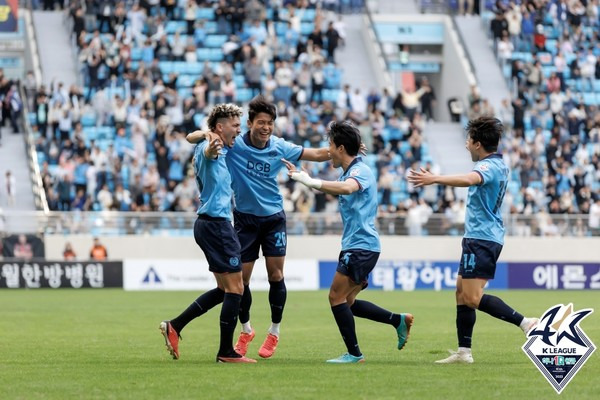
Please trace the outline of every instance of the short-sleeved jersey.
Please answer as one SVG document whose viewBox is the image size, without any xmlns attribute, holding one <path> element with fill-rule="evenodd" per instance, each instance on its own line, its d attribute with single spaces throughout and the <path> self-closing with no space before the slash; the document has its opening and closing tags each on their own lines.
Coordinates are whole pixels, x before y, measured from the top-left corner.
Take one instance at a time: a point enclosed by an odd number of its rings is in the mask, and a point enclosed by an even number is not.
<svg viewBox="0 0 600 400">
<path fill-rule="evenodd" d="M 294 162 L 299 160 L 303 152 L 303 148 L 272 135 L 264 149 L 255 148 L 250 141 L 250 133 L 246 132 L 241 139 L 236 140 L 234 145 L 228 154 L 227 162 L 232 178 L 236 211 L 257 216 L 268 216 L 273 215 L 283 210 L 283 201 L 278 182 L 278 175 L 283 166 L 282 158 Z"/>
<path fill-rule="evenodd" d="M 501 213 L 501 207 L 508 182 L 509 176 L 509 169 L 504 162 L 501 154 L 493 154 L 476 163 L 473 170 L 481 176 L 482 182 L 478 185 L 471 186 L 468 191 L 465 231 L 464 237 L 492 241 L 500 244 L 504 244 L 504 228 Z"/>
<path fill-rule="evenodd" d="M 341 195 L 338 197 L 341 216 L 344 225 L 342 239 L 342 250 L 359 249 L 377 252 L 381 251 L 379 236 L 375 226 L 375 219 L 377 212 L 378 200 L 376 179 L 370 168 L 363 162 L 359 156 L 352 161 L 347 170 L 338 178 L 338 181 L 345 181 L 349 179 L 354 179 L 360 186 L 359 190 L 349 195 Z"/>
<path fill-rule="evenodd" d="M 204 214 L 214 217 L 220 217 L 231 221 L 232 207 L 232 199 L 231 176 L 226 164 L 226 159 L 229 153 L 227 147 L 222 148 L 220 155 L 215 159 L 206 158 L 205 151 L 209 144 L 209 141 L 203 141 L 196 146 L 194 152 L 194 169 L 196 177 L 196 181 L 200 192 L 200 205 L 196 214 Z"/>
</svg>

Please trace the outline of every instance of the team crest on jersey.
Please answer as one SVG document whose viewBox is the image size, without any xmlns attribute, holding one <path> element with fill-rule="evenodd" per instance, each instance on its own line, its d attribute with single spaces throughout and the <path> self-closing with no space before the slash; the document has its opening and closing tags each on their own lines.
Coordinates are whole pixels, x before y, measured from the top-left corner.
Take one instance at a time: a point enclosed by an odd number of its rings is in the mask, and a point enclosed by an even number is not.
<svg viewBox="0 0 600 400">
<path fill-rule="evenodd" d="M 489 169 L 488 165 L 485 163 L 481 164 L 480 163 L 479 168 L 480 170 L 485 171 Z"/>
<path fill-rule="evenodd" d="M 352 171 L 351 169 L 350 176 L 354 177 L 359 175 L 360 171 L 357 169 L 353 169 Z"/>
<path fill-rule="evenodd" d="M 273 150 L 268 153 L 269 160 L 270 159 L 275 159 L 279 156 L 278 155 L 277 151 Z"/>
<path fill-rule="evenodd" d="M 522 349 L 559 395 L 596 349 L 594 345 L 581 328 L 580 323 L 583 319 L 593 312 L 593 309 L 585 309 L 573 312 L 573 306 L 571 302 L 569 305 L 558 304 L 547 310 L 541 318 L 539 324 L 527 334 L 528 338 Z"/>
</svg>

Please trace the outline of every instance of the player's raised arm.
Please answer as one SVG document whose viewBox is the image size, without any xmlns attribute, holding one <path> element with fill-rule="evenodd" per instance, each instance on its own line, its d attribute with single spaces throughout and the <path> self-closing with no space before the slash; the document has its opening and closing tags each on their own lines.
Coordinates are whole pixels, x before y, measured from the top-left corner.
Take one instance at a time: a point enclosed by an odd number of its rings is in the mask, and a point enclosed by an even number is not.
<svg viewBox="0 0 600 400">
<path fill-rule="evenodd" d="M 481 175 L 476 172 L 471 172 L 466 174 L 452 175 L 435 175 L 421 167 L 419 171 L 410 170 L 407 180 L 415 185 L 416 188 L 433 184 L 438 184 L 459 187 L 467 187 L 475 185 L 479 185 L 482 181 Z"/>
<path fill-rule="evenodd" d="M 204 140 L 209 140 L 213 141 L 218 138 L 218 135 L 210 131 L 196 130 L 196 131 L 189 133 L 186 137 L 186 141 L 188 141 L 188 143 L 195 144 L 200 142 Z"/>
<path fill-rule="evenodd" d="M 322 162 L 327 161 L 331 159 L 329 154 L 328 147 L 324 147 L 322 148 L 304 148 L 302 155 L 299 159 L 305 161 Z"/>
<path fill-rule="evenodd" d="M 300 159 L 301 160 L 305 161 L 322 162 L 331 160 L 331 156 L 329 153 L 329 147 L 316 148 L 318 149 L 310 148 L 305 148 Z M 360 154 L 366 155 L 367 150 L 368 150 L 364 143 L 361 143 L 360 148 Z"/>
</svg>

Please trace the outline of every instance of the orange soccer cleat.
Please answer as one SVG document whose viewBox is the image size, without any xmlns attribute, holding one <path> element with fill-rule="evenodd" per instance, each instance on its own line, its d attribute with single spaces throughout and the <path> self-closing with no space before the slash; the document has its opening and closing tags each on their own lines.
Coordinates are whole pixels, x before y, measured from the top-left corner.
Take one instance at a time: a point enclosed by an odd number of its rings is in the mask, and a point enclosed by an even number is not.
<svg viewBox="0 0 600 400">
<path fill-rule="evenodd" d="M 242 331 L 234 347 L 234 350 L 239 354 L 243 356 L 245 356 L 247 352 L 249 344 L 253 340 L 255 336 L 255 332 L 253 328 L 252 331 L 248 333 Z"/>
<path fill-rule="evenodd" d="M 278 341 L 278 336 L 269 333 L 260 348 L 258 353 L 260 357 L 265 358 L 270 358 L 274 353 L 277 347 Z"/>
<path fill-rule="evenodd" d="M 171 355 L 175 360 L 179 359 L 178 345 L 180 337 L 178 333 L 172 328 L 170 321 L 164 321 L 160 323 L 159 328 L 161 332 L 165 339 L 165 344 L 168 350 Z"/>
</svg>

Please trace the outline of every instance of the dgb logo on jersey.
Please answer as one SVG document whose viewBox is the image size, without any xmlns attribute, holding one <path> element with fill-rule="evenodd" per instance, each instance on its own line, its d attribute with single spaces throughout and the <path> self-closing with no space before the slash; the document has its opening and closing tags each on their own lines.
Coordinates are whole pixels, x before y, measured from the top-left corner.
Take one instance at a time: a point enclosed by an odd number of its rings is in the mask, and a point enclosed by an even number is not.
<svg viewBox="0 0 600 400">
<path fill-rule="evenodd" d="M 247 169 L 250 170 L 254 170 L 260 172 L 270 172 L 271 166 L 269 163 L 265 163 L 258 161 L 252 161 L 248 160 L 247 163 Z"/>
<path fill-rule="evenodd" d="M 559 304 L 547 310 L 541 318 L 539 324 L 527 334 L 528 338 L 522 349 L 553 387 L 559 395 L 596 349 L 594 345 L 586 335 L 579 325 L 582 320 L 594 311 L 591 309 L 585 309 L 574 312 L 572 303 L 567 305 Z"/>
</svg>

